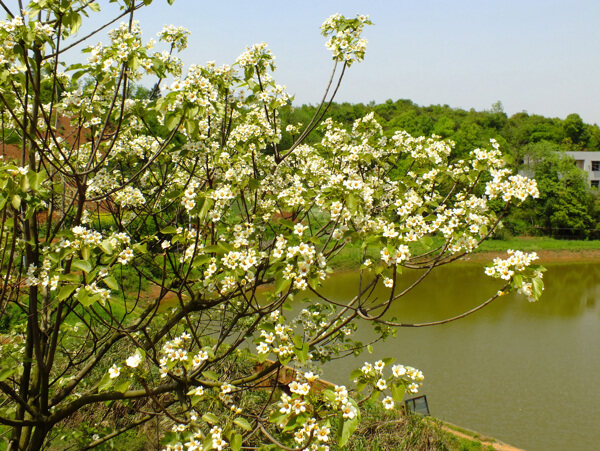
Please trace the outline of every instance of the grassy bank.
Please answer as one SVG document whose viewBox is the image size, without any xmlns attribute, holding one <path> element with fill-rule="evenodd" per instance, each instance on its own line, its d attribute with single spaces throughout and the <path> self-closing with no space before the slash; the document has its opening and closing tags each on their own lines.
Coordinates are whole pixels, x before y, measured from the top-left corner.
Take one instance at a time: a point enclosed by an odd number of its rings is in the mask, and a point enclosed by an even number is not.
<svg viewBox="0 0 600 451">
<path fill-rule="evenodd" d="M 455 433 L 455 427 L 450 428 L 443 422 L 432 417 L 423 417 L 412 414 L 406 415 L 399 411 L 388 411 L 379 406 L 369 406 L 362 409 L 362 418 L 358 428 L 344 447 L 332 446 L 332 451 L 390 451 L 401 450 L 424 451 L 494 451 L 494 439 L 481 437 L 471 431 Z M 156 420 L 144 425 L 138 430 L 128 431 L 95 448 L 102 451 L 106 450 L 125 449 L 132 451 L 142 451 L 150 449 L 160 449 L 161 438 L 169 431 L 168 421 Z M 47 448 L 50 451 L 66 451 L 73 448 L 73 441 L 77 443 L 76 447 L 83 448 L 90 441 L 91 435 L 102 429 L 97 422 L 100 415 L 89 413 L 56 428 L 51 435 L 52 439 Z M 109 418 L 112 422 L 128 424 L 140 418 L 135 409 L 135 405 L 120 411 L 121 419 Z"/>
<path fill-rule="evenodd" d="M 555 252 L 600 251 L 600 240 L 561 240 L 545 237 L 515 237 L 510 239 L 500 240 L 488 240 L 482 243 L 474 253 L 479 254 L 489 252 L 504 252 L 509 249 L 516 249 L 526 251 L 550 251 Z M 364 262 L 362 250 L 358 245 L 347 245 L 332 261 L 332 266 L 337 269 L 352 269 L 357 268 Z M 374 247 L 368 247 L 365 257 L 375 261 L 379 260 L 378 249 Z M 413 255 L 423 252 L 422 246 L 415 245 L 411 249 Z M 443 239 L 434 239 L 433 243 L 434 247 L 442 245 Z"/>
<path fill-rule="evenodd" d="M 442 422 L 432 417 L 424 418 L 414 414 L 405 415 L 395 411 L 387 411 L 380 407 L 371 406 L 364 409 L 360 425 L 344 449 L 350 451 L 390 451 L 394 450 L 445 451 L 456 450 L 465 451 L 494 450 L 489 441 L 482 441 L 472 434 L 456 434 Z M 334 449 L 342 451 L 336 447 Z"/>
<path fill-rule="evenodd" d="M 559 251 L 600 250 L 600 240 L 561 240 L 545 237 L 517 237 L 505 240 L 488 240 L 482 243 L 477 252 L 497 252 L 504 251 L 508 249 L 518 249 L 526 251 L 535 251 L 550 250 Z"/>
</svg>

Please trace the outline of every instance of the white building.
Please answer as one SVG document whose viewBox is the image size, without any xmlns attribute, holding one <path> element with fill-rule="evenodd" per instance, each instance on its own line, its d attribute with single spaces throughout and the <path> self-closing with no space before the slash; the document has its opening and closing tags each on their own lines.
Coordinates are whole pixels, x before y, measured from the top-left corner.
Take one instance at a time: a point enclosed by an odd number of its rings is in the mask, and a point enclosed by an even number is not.
<svg viewBox="0 0 600 451">
<path fill-rule="evenodd" d="M 600 188 L 600 151 L 593 152 L 581 151 L 566 151 L 565 153 L 575 159 L 575 163 L 578 168 L 586 172 L 590 183 L 591 187 Z"/>
</svg>

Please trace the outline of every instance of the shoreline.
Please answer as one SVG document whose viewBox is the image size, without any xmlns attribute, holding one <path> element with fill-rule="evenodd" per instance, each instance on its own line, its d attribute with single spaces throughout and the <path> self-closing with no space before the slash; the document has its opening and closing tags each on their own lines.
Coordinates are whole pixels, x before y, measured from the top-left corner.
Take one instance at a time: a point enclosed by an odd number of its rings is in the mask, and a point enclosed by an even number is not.
<svg viewBox="0 0 600 451">
<path fill-rule="evenodd" d="M 521 250 L 525 252 L 536 252 L 539 258 L 534 263 L 544 265 L 571 263 L 575 264 L 600 263 L 600 249 L 521 249 L 515 245 L 514 250 Z M 493 259 L 497 257 L 504 258 L 508 257 L 507 250 L 478 250 L 451 263 L 449 265 L 474 264 L 484 265 L 492 263 Z M 333 263 L 332 268 L 335 273 L 351 271 L 357 271 L 360 267 L 360 263 L 348 260 L 337 261 Z"/>
<path fill-rule="evenodd" d="M 583 249 L 579 250 L 569 249 L 542 249 L 538 250 L 528 250 L 525 252 L 536 252 L 539 258 L 536 262 L 541 264 L 552 263 L 579 263 L 589 263 L 595 261 L 600 262 L 600 249 Z M 499 257 L 505 258 L 507 254 L 506 251 L 480 251 L 468 255 L 459 260 L 459 262 L 471 262 L 484 263 L 491 262 L 494 258 Z"/>
<path fill-rule="evenodd" d="M 463 439 L 469 440 L 475 443 L 480 443 L 482 447 L 490 447 L 497 451 L 525 451 L 522 449 L 514 446 L 492 437 L 482 435 L 475 431 L 465 428 L 435 417 L 424 417 L 424 420 L 428 422 L 428 418 L 432 418 L 434 423 L 438 423 L 441 429 L 450 434 Z"/>
</svg>

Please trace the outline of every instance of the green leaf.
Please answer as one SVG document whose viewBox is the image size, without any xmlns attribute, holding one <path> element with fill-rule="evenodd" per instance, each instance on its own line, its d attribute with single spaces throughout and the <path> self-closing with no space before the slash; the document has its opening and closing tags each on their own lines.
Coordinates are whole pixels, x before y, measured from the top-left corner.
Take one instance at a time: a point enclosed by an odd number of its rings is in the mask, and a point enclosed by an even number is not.
<svg viewBox="0 0 600 451">
<path fill-rule="evenodd" d="M 165 125 L 169 131 L 172 131 L 179 123 L 181 118 L 180 116 L 175 114 L 171 114 L 170 116 L 169 114 L 165 120 Z"/>
<path fill-rule="evenodd" d="M 356 369 L 350 373 L 350 380 L 357 380 L 363 376 L 362 370 Z"/>
<path fill-rule="evenodd" d="M 364 381 L 359 381 L 357 385 L 356 383 L 356 391 L 360 392 L 364 390 L 367 385 L 368 384 Z"/>
<path fill-rule="evenodd" d="M 230 444 L 232 451 L 239 451 L 241 448 L 243 439 L 241 434 L 235 434 L 232 439 L 231 438 Z"/>
<path fill-rule="evenodd" d="M 336 394 L 333 390 L 329 389 L 325 389 L 322 393 L 323 397 L 325 398 L 331 403 L 335 402 L 336 398 Z"/>
<path fill-rule="evenodd" d="M 369 397 L 370 401 L 376 401 L 379 397 L 381 393 L 381 391 L 377 390 L 373 390 L 373 391 Z"/>
<path fill-rule="evenodd" d="M 308 343 L 301 343 L 300 346 L 296 345 L 293 350 L 295 355 L 297 356 L 300 363 L 305 363 L 308 358 L 309 348 L 309 347 Z"/>
<path fill-rule="evenodd" d="M 102 251 L 106 254 L 108 255 L 112 255 L 114 251 L 114 249 L 112 245 L 109 241 L 110 240 L 105 240 L 101 242 L 99 246 Z"/>
<path fill-rule="evenodd" d="M 91 270 L 91 265 L 89 261 L 83 260 L 78 260 L 73 260 L 72 265 L 73 268 L 89 273 Z"/>
<path fill-rule="evenodd" d="M 232 247 L 224 243 L 217 243 L 219 244 L 209 246 L 202 249 L 203 252 L 208 253 L 215 253 L 220 255 L 229 252 L 234 249 Z"/>
<path fill-rule="evenodd" d="M 293 229 L 295 225 L 296 224 L 292 221 L 288 219 L 285 219 L 285 217 L 281 217 L 283 218 L 279 219 L 279 224 L 286 227 L 290 229 Z M 284 214 L 282 211 L 281 214 Z"/>
<path fill-rule="evenodd" d="M 0 381 L 3 381 L 9 377 L 17 371 L 18 367 L 19 366 L 10 366 L 4 368 L 0 370 Z"/>
<path fill-rule="evenodd" d="M 220 242 L 218 243 L 218 247 L 220 247 L 222 249 L 223 253 L 228 252 L 234 251 L 235 249 L 231 244 L 224 242 Z"/>
<path fill-rule="evenodd" d="M 207 423 L 215 425 L 219 423 L 219 419 L 215 414 L 208 412 L 204 414 L 203 413 L 202 418 Z"/>
<path fill-rule="evenodd" d="M 192 137 L 196 135 L 198 131 L 198 124 L 197 119 L 185 119 L 184 124 L 187 134 Z"/>
<path fill-rule="evenodd" d="M 271 423 L 276 424 L 280 424 L 284 421 L 283 420 L 287 418 L 287 414 L 282 413 L 278 410 L 274 410 L 272 414 L 270 415 L 269 420 Z M 334 397 L 335 399 L 335 394 Z"/>
<path fill-rule="evenodd" d="M 133 245 L 132 248 L 135 252 L 141 254 L 145 254 L 147 251 L 147 243 L 137 243 Z"/>
<path fill-rule="evenodd" d="M 115 290 L 119 290 L 119 286 L 116 280 L 113 276 L 108 276 L 104 278 L 103 281 L 110 289 Z"/>
<path fill-rule="evenodd" d="M 275 289 L 275 293 L 280 293 L 285 291 L 289 288 L 291 284 L 291 280 L 289 279 L 285 279 L 282 274 L 276 281 L 274 289 Z"/>
<path fill-rule="evenodd" d="M 79 283 L 81 275 L 71 273 L 69 274 L 65 274 L 59 277 L 61 281 L 66 281 L 75 283 Z"/>
<path fill-rule="evenodd" d="M 279 362 L 283 365 L 287 365 L 291 360 L 291 356 L 288 354 L 287 354 L 284 356 L 281 355 L 283 354 L 279 354 L 278 358 Z"/>
<path fill-rule="evenodd" d="M 237 425 L 243 429 L 247 431 L 251 431 L 252 430 L 252 426 L 251 425 L 245 418 L 241 417 L 236 417 L 233 422 Z"/>
<path fill-rule="evenodd" d="M 40 187 L 40 184 L 41 174 L 33 171 L 29 171 L 27 174 L 27 178 L 30 186 L 34 191 L 39 191 Z"/>
<path fill-rule="evenodd" d="M 353 194 L 348 194 L 346 198 L 346 201 L 348 209 L 351 213 L 355 213 L 357 209 L 357 199 L 355 195 Z"/>
<path fill-rule="evenodd" d="M 58 301 L 62 301 L 68 298 L 73 292 L 76 288 L 76 286 L 74 285 L 65 285 L 61 287 L 57 296 Z"/>
<path fill-rule="evenodd" d="M 515 288 L 519 288 L 522 286 L 523 282 L 524 279 L 522 275 L 518 274 L 513 277 L 512 286 Z"/>
<path fill-rule="evenodd" d="M 198 214 L 199 219 L 202 220 L 205 218 L 208 212 L 212 207 L 214 205 L 214 201 L 213 200 L 209 198 L 205 198 L 202 206 Z"/>
<path fill-rule="evenodd" d="M 532 279 L 532 284 L 533 292 L 535 299 L 539 299 L 539 298 L 542 294 L 544 288 L 544 284 L 542 279 L 537 277 Z"/>
<path fill-rule="evenodd" d="M 21 178 L 21 189 L 24 193 L 25 192 L 29 191 L 31 187 L 30 188 L 29 178 L 26 176 L 25 176 Z"/>
<path fill-rule="evenodd" d="M 391 384 L 391 393 L 393 400 L 399 403 L 402 403 L 404 397 L 405 391 L 405 387 L 403 383 L 401 382 L 395 382 Z"/>
<path fill-rule="evenodd" d="M 209 262 L 212 258 L 210 255 L 205 255 L 198 257 L 194 258 L 193 263 L 194 266 L 197 267 L 201 266 Z"/>
<path fill-rule="evenodd" d="M 63 21 L 66 27 L 70 28 L 71 32 L 70 34 L 75 34 L 79 29 L 82 23 L 82 21 L 81 17 L 78 13 L 74 12 L 65 15 Z"/>
<path fill-rule="evenodd" d="M 200 402 L 202 399 L 203 401 L 204 396 L 192 396 L 191 399 L 191 405 L 194 406 Z"/>
<path fill-rule="evenodd" d="M 298 335 L 296 335 L 293 337 L 293 341 L 294 345 L 298 348 L 301 348 L 303 344 L 303 340 L 302 336 Z"/>
<path fill-rule="evenodd" d="M 256 179 L 252 178 L 251 178 L 248 183 L 248 187 L 253 191 L 259 188 L 260 186 L 260 181 Z"/>
<path fill-rule="evenodd" d="M 291 431 L 295 430 L 298 426 L 304 424 L 308 418 L 308 413 L 304 413 L 299 415 L 291 418 L 283 429 L 283 432 Z"/>
<path fill-rule="evenodd" d="M 353 434 L 357 427 L 359 422 L 358 416 L 355 416 L 354 418 L 344 421 L 343 425 L 339 433 L 338 442 L 339 447 L 343 448 L 352 434 Z"/>
<path fill-rule="evenodd" d="M 116 379 L 114 379 L 110 377 L 110 373 L 106 372 L 103 377 L 99 384 L 98 389 L 98 391 L 105 391 L 109 389 L 113 384 L 115 380 Z"/>
<path fill-rule="evenodd" d="M 501 158 L 507 165 L 511 165 L 514 163 L 514 159 L 513 156 L 507 153 L 503 153 L 502 157 Z"/>
<path fill-rule="evenodd" d="M 135 71 L 139 68 L 140 64 L 140 61 L 138 57 L 134 56 L 133 56 L 129 62 L 129 67 L 134 71 Z"/>
<path fill-rule="evenodd" d="M 99 298 L 99 296 L 97 295 L 90 295 L 86 289 L 82 288 L 83 289 L 80 289 L 76 296 L 77 300 L 84 306 L 87 307 L 91 305 L 96 302 Z"/>
<path fill-rule="evenodd" d="M 77 81 L 77 80 L 88 73 L 87 70 L 81 70 L 76 72 L 72 75 L 71 80 L 73 82 Z"/>
<path fill-rule="evenodd" d="M 21 198 L 18 194 L 14 194 L 11 200 L 11 203 L 14 209 L 17 210 L 20 208 L 21 202 Z"/>
<path fill-rule="evenodd" d="M 115 390 L 122 393 L 126 392 L 129 388 L 132 382 L 133 381 L 129 378 L 124 378 L 121 382 L 115 385 Z"/>
<path fill-rule="evenodd" d="M 212 442 L 213 440 L 211 435 L 207 435 L 203 442 L 203 451 L 208 451 L 213 449 L 212 444 Z"/>
<path fill-rule="evenodd" d="M 211 371 L 207 370 L 207 371 L 202 372 L 202 375 L 208 379 L 215 380 L 215 381 L 219 380 L 219 376 L 215 373 Z"/>
</svg>

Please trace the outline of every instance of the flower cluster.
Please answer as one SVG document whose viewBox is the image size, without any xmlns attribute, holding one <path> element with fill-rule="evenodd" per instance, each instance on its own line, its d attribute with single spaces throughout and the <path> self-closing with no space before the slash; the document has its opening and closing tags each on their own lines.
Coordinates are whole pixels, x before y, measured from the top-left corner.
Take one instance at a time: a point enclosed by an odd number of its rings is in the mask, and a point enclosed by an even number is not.
<svg viewBox="0 0 600 451">
<path fill-rule="evenodd" d="M 105 72 L 117 74 L 121 64 L 136 56 L 143 58 L 140 65 L 149 69 L 153 63 L 150 58 L 145 57 L 141 51 L 143 48 L 141 37 L 142 33 L 138 21 L 134 21 L 131 25 L 127 23 L 121 23 L 119 27 L 110 31 L 109 36 L 111 39 L 110 47 L 103 49 L 100 43 L 94 48 L 88 61 L 92 65 Z M 136 79 L 135 72 L 130 72 Z"/>
<path fill-rule="evenodd" d="M 173 47 L 179 51 L 184 50 L 187 46 L 188 38 L 190 31 L 180 26 L 169 25 L 164 27 L 158 34 L 159 39 L 165 42 L 170 43 Z"/>
<path fill-rule="evenodd" d="M 351 377 L 353 377 L 358 390 L 363 390 L 366 386 L 370 386 L 377 392 L 382 393 L 389 389 L 392 395 L 383 398 L 382 402 L 385 409 L 390 409 L 394 408 L 396 402 L 401 403 L 406 390 L 411 393 L 417 393 L 421 383 L 424 379 L 423 373 L 419 370 L 410 366 L 398 365 L 391 366 L 391 376 L 386 378 L 383 374 L 385 366 L 393 363 L 393 359 L 378 360 L 374 363 L 365 362 L 361 369 L 353 371 Z"/>
<path fill-rule="evenodd" d="M 168 112 L 174 112 L 185 106 L 202 108 L 202 112 L 212 112 L 212 107 L 211 102 L 215 102 L 218 96 L 218 92 L 216 87 L 210 79 L 215 76 L 215 70 L 197 65 L 191 65 L 185 78 L 175 80 L 171 85 L 166 96 L 164 105 Z M 228 66 L 223 68 L 219 72 L 219 78 L 227 77 L 230 70 Z"/>
<path fill-rule="evenodd" d="M 77 390 L 69 388 L 67 400 L 98 391 L 156 393 L 158 398 L 146 408 L 161 406 L 173 422 L 167 450 L 241 449 L 246 438 L 259 443 L 261 431 L 289 447 L 328 450 L 338 426 L 346 437 L 360 422 L 360 409 L 350 388 L 324 384 L 311 370 L 337 356 L 359 352 L 368 345 L 355 340 L 359 321 L 383 310 L 394 297 L 376 298 L 376 281 L 392 288 L 403 268 L 432 268 L 472 251 L 498 224 L 497 204 L 517 203 L 538 194 L 535 183 L 506 169 L 497 141 L 457 160 L 453 142 L 436 137 L 413 137 L 403 131 L 388 137 L 372 112 L 348 125 L 325 120 L 317 141 L 284 149 L 288 136 L 303 130 L 302 124 L 284 127 L 282 108 L 291 98 L 272 75 L 275 58 L 264 42 L 248 48 L 232 65 L 217 66 L 214 62 L 191 66 L 184 76 L 175 52 L 186 47 L 189 32 L 181 27 L 167 26 L 158 35 L 170 50 L 152 53 L 153 43 L 143 44 L 140 27 L 132 21 L 110 32 L 111 41 L 87 48 L 88 60 L 44 82 L 44 87 L 61 86 L 49 105 L 34 100 L 40 93 L 11 74 L 24 72 L 14 45 L 27 47 L 29 40 L 44 46 L 42 68 L 27 60 L 31 74 L 51 72 L 54 61 L 47 37 L 59 32 L 59 21 L 36 22 L 37 13 L 0 22 L 0 68 L 6 107 L 11 110 L 10 128 L 17 129 L 15 117 L 38 117 L 38 124 L 29 123 L 32 166 L 0 165 L 6 243 L 14 242 L 14 267 L 24 266 L 7 282 L 36 294 L 43 330 L 65 333 L 57 340 L 58 386 L 75 383 Z M 353 372 L 357 392 L 368 388 L 368 397 L 391 409 L 420 387 L 424 375 L 416 369 L 380 359 Z M 337 13 L 321 26 L 334 59 L 345 67 L 363 59 L 366 43 L 359 34 L 370 21 L 365 15 L 349 20 Z M 347 246 L 364 251 L 359 294 L 345 305 L 322 289 L 332 261 Z M 541 271 L 529 265 L 535 257 L 513 251 L 507 260 L 498 259 L 485 271 L 533 299 L 541 291 Z M 269 380 L 268 370 L 295 367 L 295 378 L 258 408 L 261 397 L 244 396 Z M 146 73 L 159 76 L 156 88 L 142 100 L 125 94 L 124 80 L 137 80 Z M 74 1 L 82 9 L 63 14 L 66 37 L 78 27 L 78 18 L 99 2 Z M 45 235 L 15 225 L 41 219 L 42 205 L 47 213 Z M 97 382 L 95 365 L 80 379 L 86 356 L 96 356 L 102 379 Z M 51 128 L 64 119 L 75 131 L 67 136 Z M 322 299 L 299 306 L 309 288 Z M 132 296 L 129 275 L 140 278 L 138 296 Z M 391 326 L 377 326 L 375 340 L 389 336 Z M 264 373 L 244 363 L 257 360 L 267 369 Z M 177 387 L 178 396 L 163 394 L 162 387 Z M 117 360 L 106 361 L 114 352 L 128 352 Z M 283 313 L 292 301 L 295 318 Z M 6 383 L 15 385 L 15 374 L 4 375 Z M 115 331 L 121 347 L 110 349 Z M 52 327 L 63 316 L 79 316 Z M 16 302 L 36 302 L 24 294 Z M 265 415 L 270 415 L 271 426 L 266 430 Z M 59 171 L 56 177 L 43 168 Z"/>
<path fill-rule="evenodd" d="M 535 252 L 527 253 L 521 251 L 507 250 L 509 257 L 505 259 L 498 257 L 493 260 L 493 264 L 485 268 L 485 274 L 492 277 L 510 281 L 513 288 L 526 296 L 530 302 L 536 301 L 541 295 L 544 289 L 543 278 L 544 267 L 532 265 L 532 263 L 539 258 Z M 500 296 L 505 293 L 499 292 Z"/>
<path fill-rule="evenodd" d="M 505 179 L 494 174 L 495 175 L 493 180 L 487 183 L 485 193 L 491 199 L 501 196 L 502 200 L 506 202 L 510 201 L 514 197 L 521 201 L 523 201 L 529 197 L 535 198 L 539 198 L 539 192 L 535 180 L 529 179 L 521 175 L 512 175 Z"/>
<path fill-rule="evenodd" d="M 520 251 L 515 251 L 510 248 L 507 252 L 509 257 L 505 259 L 498 257 L 493 260 L 493 265 L 486 267 L 485 271 L 486 275 L 496 278 L 500 278 L 504 280 L 510 280 L 516 272 L 523 272 L 534 261 L 538 259 L 536 252 L 527 253 Z"/>
<path fill-rule="evenodd" d="M 282 359 L 292 355 L 294 350 L 294 344 L 292 341 L 292 330 L 290 327 L 280 323 L 274 325 L 271 323 L 265 323 L 262 328 L 260 335 L 260 340 L 256 348 L 257 351 L 261 358 L 266 357 L 271 351 L 277 355 Z"/>
<path fill-rule="evenodd" d="M 219 426 L 214 426 L 210 431 L 211 436 L 212 440 L 212 449 L 215 449 L 219 451 L 223 449 L 223 448 L 227 446 L 227 442 L 223 439 L 221 435 L 222 434 L 222 430 Z"/>
<path fill-rule="evenodd" d="M 209 348 L 200 350 L 194 354 L 189 352 L 184 348 L 188 347 L 192 337 L 189 333 L 185 332 L 179 336 L 166 342 L 162 348 L 162 352 L 159 361 L 161 377 L 165 377 L 171 374 L 177 377 L 182 376 L 186 370 L 188 371 L 196 369 L 209 359 L 210 353 L 213 354 Z"/>
<path fill-rule="evenodd" d="M 31 286 L 37 285 L 44 290 L 48 289 L 53 292 L 57 289 L 59 280 L 59 275 L 50 275 L 51 267 L 51 262 L 47 257 L 43 262 L 42 267 L 36 275 L 37 270 L 36 266 L 32 264 L 29 265 L 27 273 L 26 285 Z"/>
<path fill-rule="evenodd" d="M 372 24 L 368 16 L 363 15 L 359 15 L 354 19 L 348 19 L 340 14 L 334 14 L 327 19 L 321 26 L 321 32 L 323 36 L 330 37 L 325 46 L 333 53 L 333 59 L 343 62 L 350 66 L 355 61 L 359 62 L 363 60 L 365 53 L 367 41 L 360 36 L 365 25 Z"/>
<path fill-rule="evenodd" d="M 290 429 L 294 441 L 299 445 L 307 445 L 307 440 L 312 439 L 311 449 L 316 449 L 324 451 L 330 449 L 326 444 L 330 439 L 331 428 L 328 420 L 320 420 L 313 415 L 312 408 L 312 398 L 320 398 L 329 403 L 329 399 L 338 398 L 333 404 L 347 406 L 347 415 L 343 418 L 355 418 L 357 410 L 347 397 L 347 393 L 344 387 L 336 387 L 337 395 L 330 392 L 326 394 L 323 392 L 319 393 L 310 385 L 318 378 L 312 373 L 298 374 L 300 380 L 295 380 L 288 384 L 291 396 L 283 392 L 277 405 L 278 409 L 271 417 L 271 421 L 277 421 L 280 428 Z M 292 418 L 296 418 L 294 426 L 287 427 L 287 424 L 292 422 Z"/>
<path fill-rule="evenodd" d="M 195 200 L 197 195 L 196 190 L 199 186 L 199 182 L 192 180 L 188 185 L 186 189 L 183 194 L 182 204 L 188 213 L 190 213 L 192 209 L 197 205 Z"/>
<path fill-rule="evenodd" d="M 143 193 L 137 188 L 131 186 L 127 186 L 115 194 L 114 199 L 115 203 L 119 205 L 124 208 L 133 207 L 139 207 L 145 203 L 145 199 Z"/>
<path fill-rule="evenodd" d="M 410 258 L 410 248 L 406 245 L 402 244 L 396 249 L 392 252 L 387 248 L 382 249 L 380 252 L 381 259 L 388 265 L 395 264 L 400 264 L 404 261 Z"/>
<path fill-rule="evenodd" d="M 242 68 L 255 68 L 260 73 L 266 73 L 267 69 L 275 70 L 275 63 L 274 65 L 275 58 L 265 42 L 262 42 L 246 48 L 246 50 L 237 58 L 236 63 Z"/>
</svg>

